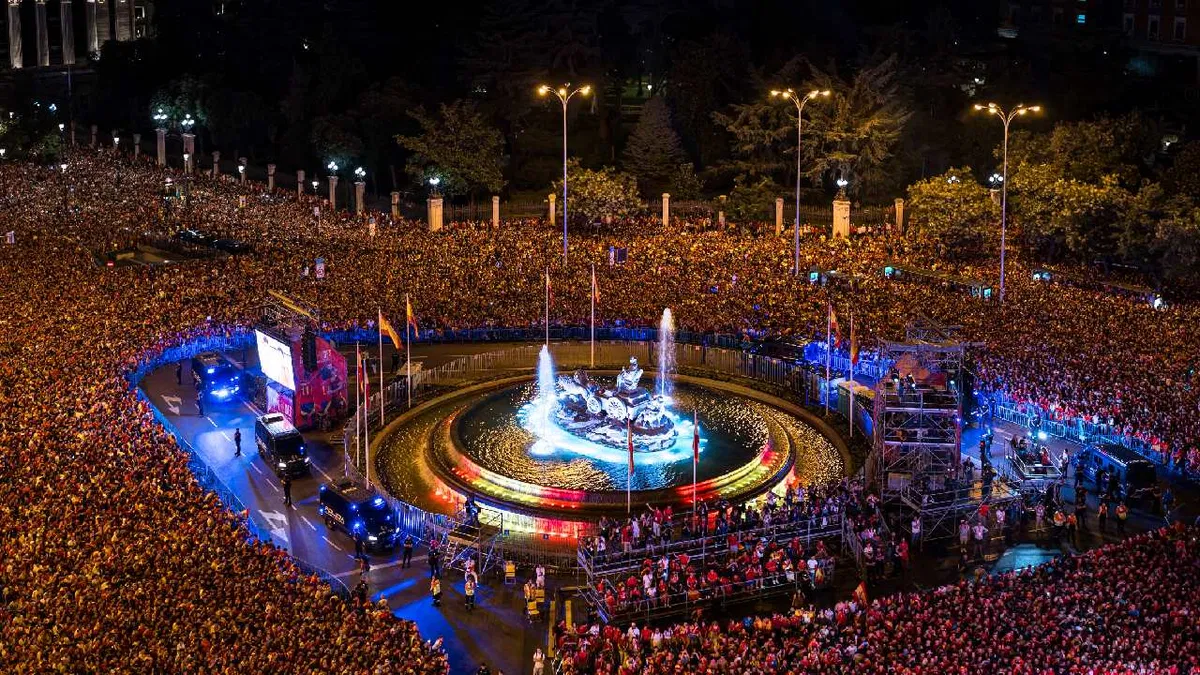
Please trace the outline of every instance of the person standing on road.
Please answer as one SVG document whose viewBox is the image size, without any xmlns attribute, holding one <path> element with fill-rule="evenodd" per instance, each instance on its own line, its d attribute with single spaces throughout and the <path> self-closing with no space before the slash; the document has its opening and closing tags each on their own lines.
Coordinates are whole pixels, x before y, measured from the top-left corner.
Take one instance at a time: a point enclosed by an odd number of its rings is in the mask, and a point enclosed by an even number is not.
<svg viewBox="0 0 1200 675">
<path fill-rule="evenodd" d="M 361 535 L 356 534 L 354 537 L 355 543 L 355 557 L 360 559 L 364 557 L 364 544 Z"/>
<path fill-rule="evenodd" d="M 465 581 L 464 589 L 466 608 L 469 611 L 473 611 L 475 605 L 476 583 L 473 575 L 468 575 Z"/>
<path fill-rule="evenodd" d="M 543 651 L 540 647 L 537 647 L 533 655 L 533 675 L 544 675 L 544 667 L 545 655 Z"/>
<path fill-rule="evenodd" d="M 239 428 L 235 430 L 234 438 L 235 448 L 235 456 L 242 456 L 241 446 L 242 436 Z"/>
<path fill-rule="evenodd" d="M 1097 516 L 1099 533 L 1105 534 L 1107 518 L 1109 510 L 1107 502 L 1101 500 L 1098 507 L 1098 514 Z"/>
<path fill-rule="evenodd" d="M 177 381 L 177 385 L 182 385 L 182 362 L 177 362 L 175 370 L 176 379 Z"/>
<path fill-rule="evenodd" d="M 411 535 L 406 535 L 403 543 L 402 562 L 402 568 L 409 568 L 411 565 L 411 560 L 413 552 L 413 540 Z"/>
<path fill-rule="evenodd" d="M 1117 527 L 1118 534 L 1123 537 L 1125 534 L 1125 523 L 1128 516 L 1128 508 L 1124 502 L 1122 502 L 1116 507 Z"/>
<path fill-rule="evenodd" d="M 291 494 L 291 480 L 289 475 L 285 474 L 282 478 L 282 484 L 283 488 L 285 505 L 290 507 L 293 504 Z"/>
<path fill-rule="evenodd" d="M 441 594 L 442 594 L 440 578 L 436 575 L 432 577 L 430 584 L 430 591 L 434 607 L 440 607 Z"/>
<path fill-rule="evenodd" d="M 428 556 L 428 560 L 430 568 L 431 576 L 435 578 L 440 576 L 440 557 L 439 552 L 435 549 L 430 549 Z"/>
</svg>

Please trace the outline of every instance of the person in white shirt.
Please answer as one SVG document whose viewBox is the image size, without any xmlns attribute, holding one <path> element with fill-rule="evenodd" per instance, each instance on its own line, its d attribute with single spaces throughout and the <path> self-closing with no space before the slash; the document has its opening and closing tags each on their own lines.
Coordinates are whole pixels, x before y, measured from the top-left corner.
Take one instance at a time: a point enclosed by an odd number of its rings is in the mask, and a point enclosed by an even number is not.
<svg viewBox="0 0 1200 675">
<path fill-rule="evenodd" d="M 538 588 L 545 588 L 545 568 L 543 564 L 539 563 L 535 568 L 535 572 L 536 584 Z"/>
</svg>

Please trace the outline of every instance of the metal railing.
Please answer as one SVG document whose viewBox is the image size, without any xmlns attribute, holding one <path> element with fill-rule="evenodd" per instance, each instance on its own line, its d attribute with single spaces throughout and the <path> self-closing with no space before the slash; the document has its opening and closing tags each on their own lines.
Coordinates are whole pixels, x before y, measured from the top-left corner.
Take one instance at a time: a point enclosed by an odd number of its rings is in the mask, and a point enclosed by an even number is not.
<svg viewBox="0 0 1200 675">
<path fill-rule="evenodd" d="M 649 557 L 657 557 L 669 554 L 686 554 L 693 558 L 701 558 L 729 551 L 728 536 L 736 536 L 740 542 L 749 539 L 764 539 L 769 541 L 790 540 L 801 537 L 808 545 L 814 538 L 820 539 L 841 534 L 842 520 L 840 512 L 829 514 L 752 529 L 731 529 L 722 533 L 676 540 L 634 548 L 628 551 L 610 549 L 601 554 L 592 549 L 579 547 L 578 559 L 583 569 L 590 576 L 604 576 L 626 572 L 635 567 L 640 569 L 642 561 Z"/>
<path fill-rule="evenodd" d="M 1170 463 L 1168 457 L 1153 448 L 1151 444 L 1132 434 L 1109 432 L 1110 425 L 1091 423 L 1080 417 L 1064 421 L 1051 417 L 1050 412 L 1032 403 L 1021 404 L 1001 396 L 999 403 L 994 409 L 995 415 L 1003 420 L 1028 429 L 1034 428 L 1032 422 L 1035 414 L 1022 411 L 1019 407 L 1036 411 L 1039 422 L 1037 429 L 1051 436 L 1083 444 L 1108 443 L 1121 446 L 1133 451 L 1150 461 L 1184 477 L 1192 479 L 1200 479 L 1200 473 Z"/>
<path fill-rule="evenodd" d="M 189 467 L 198 484 L 218 497 L 224 506 L 236 514 L 251 512 L 234 491 L 230 489 L 195 448 L 176 427 L 145 394 L 139 385 L 145 375 L 166 364 L 184 360 L 206 351 L 229 351 L 242 348 L 254 342 L 253 333 L 240 330 L 226 335 L 201 337 L 183 344 L 157 351 L 148 352 L 124 375 L 138 399 L 146 403 L 157 421 L 175 440 L 180 449 L 186 453 Z M 345 600 L 350 600 L 350 591 L 343 581 L 322 570 L 291 555 L 289 562 L 307 576 L 315 576 L 329 585 L 332 592 Z M 266 543 L 275 543 L 270 533 L 253 520 L 252 515 L 238 520 L 245 529 L 248 538 Z"/>
</svg>

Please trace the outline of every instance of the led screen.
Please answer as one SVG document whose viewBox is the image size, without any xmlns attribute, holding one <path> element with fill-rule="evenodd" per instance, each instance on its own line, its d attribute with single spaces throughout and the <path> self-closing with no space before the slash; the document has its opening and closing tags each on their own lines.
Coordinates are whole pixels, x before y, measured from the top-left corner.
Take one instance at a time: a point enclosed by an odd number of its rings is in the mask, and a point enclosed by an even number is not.
<svg viewBox="0 0 1200 675">
<path fill-rule="evenodd" d="M 256 331 L 258 355 L 263 374 L 271 380 L 276 382 L 290 390 L 295 390 L 295 382 L 291 349 L 289 345 L 260 331 Z"/>
</svg>

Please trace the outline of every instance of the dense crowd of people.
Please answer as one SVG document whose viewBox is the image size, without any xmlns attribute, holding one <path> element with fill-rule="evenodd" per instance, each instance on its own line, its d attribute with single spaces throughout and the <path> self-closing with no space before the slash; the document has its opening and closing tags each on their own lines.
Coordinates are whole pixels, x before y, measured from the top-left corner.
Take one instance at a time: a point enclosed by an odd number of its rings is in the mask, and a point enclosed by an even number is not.
<svg viewBox="0 0 1200 675">
<path fill-rule="evenodd" d="M 1194 589 L 1200 582 L 1200 531 L 1182 526 L 1136 535 L 1116 544 L 1035 567 L 915 593 L 901 593 L 867 602 L 861 597 L 824 609 L 803 606 L 791 613 L 728 621 L 696 619 L 666 626 L 621 628 L 596 624 L 556 630 L 557 645 L 564 673 L 713 673 L 939 673 L 943 672 L 1066 673 L 1165 673 L 1177 675 L 1200 672 L 1200 626 Z"/>
<path fill-rule="evenodd" d="M 828 290 L 791 274 L 790 242 L 702 227 L 573 226 L 568 260 L 561 258 L 561 232 L 538 221 L 451 227 L 433 234 L 416 222 L 381 217 L 372 237 L 362 218 L 313 212 L 317 199 L 199 175 L 188 178 L 103 151 L 69 152 L 65 168 L 0 163 L 0 206 L 16 242 L 0 246 L 7 283 L 0 287 L 0 405 L 0 532 L 0 670 L 139 670 L 187 672 L 259 672 L 283 669 L 312 672 L 445 672 L 445 656 L 381 606 L 358 606 L 330 597 L 330 587 L 301 573 L 282 552 L 248 537 L 241 514 L 230 514 L 190 476 L 186 458 L 122 375 L 159 351 L 194 338 L 249 327 L 268 288 L 318 303 L 326 330 L 369 325 L 377 309 L 402 320 L 407 294 L 423 329 L 540 326 L 544 270 L 554 279 L 552 324 L 582 325 L 590 314 L 590 266 L 596 265 L 601 323 L 652 326 L 669 306 L 681 328 L 696 331 L 824 336 L 828 298 L 842 315 L 855 314 L 861 343 L 899 336 L 914 311 L 963 327 L 965 337 L 987 343 L 977 356 L 984 384 L 1058 419 L 1079 415 L 1119 433 L 1144 439 L 1176 467 L 1199 468 L 1197 394 L 1188 374 L 1200 348 L 1196 305 L 1180 303 L 1159 311 L 1122 297 L 1035 282 L 1020 263 L 1011 265 L 1006 309 L 939 287 L 883 280 L 878 271 L 889 259 L 934 265 L 892 238 L 864 237 L 848 241 L 805 237 L 800 268 L 818 265 L 860 277 L 855 290 Z M 1171 663 L 1167 643 L 1195 655 L 1195 624 L 1167 590 L 1195 582 L 1195 541 L 1157 534 L 1096 554 L 975 587 L 955 587 L 847 612 L 844 626 L 810 614 L 728 632 L 696 625 L 664 640 L 681 649 L 623 653 L 607 636 L 580 650 L 580 669 L 625 670 L 663 672 L 674 664 L 740 658 L 762 665 L 791 652 L 818 672 L 852 659 L 881 672 L 889 661 L 925 671 L 977 658 L 1021 671 L 1039 664 Z M 138 242 L 164 242 L 183 227 L 251 243 L 252 254 L 189 259 L 179 264 L 106 268 L 94 257 Z M 1086 631 L 1132 624 L 1142 630 L 1101 643 Z M 1117 599 L 1095 585 L 1100 572 L 1129 590 Z M 964 276 L 996 277 L 991 263 L 952 270 Z M 1050 588 L 1069 610 L 1048 606 L 1034 589 Z M 168 176 L 189 198 L 163 200 Z M 627 262 L 609 265 L 609 246 L 626 247 Z M 715 647 L 733 642 L 764 646 L 761 653 Z M 1143 596 L 1151 581 L 1165 590 L 1157 601 Z M 962 599 L 977 604 L 976 613 L 954 614 Z M 976 630 L 946 629 L 955 620 L 976 624 Z M 809 637 L 790 643 L 783 634 L 794 629 Z M 313 273 L 318 256 L 326 262 L 324 279 Z M 1164 564 L 1165 552 L 1193 565 Z M 1047 619 L 1072 617 L 1080 628 Z"/>
</svg>

